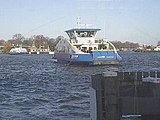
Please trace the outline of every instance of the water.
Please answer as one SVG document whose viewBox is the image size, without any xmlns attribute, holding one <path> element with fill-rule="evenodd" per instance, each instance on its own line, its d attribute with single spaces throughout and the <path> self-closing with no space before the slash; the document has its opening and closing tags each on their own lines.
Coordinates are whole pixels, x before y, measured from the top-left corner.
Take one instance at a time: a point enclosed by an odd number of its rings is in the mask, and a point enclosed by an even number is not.
<svg viewBox="0 0 160 120">
<path fill-rule="evenodd" d="M 0 55 L 0 119 L 5 120 L 89 120 L 90 118 L 89 88 L 91 84 L 91 75 L 94 74 L 100 73 L 106 70 L 111 67 L 115 67 L 119 69 L 119 71 L 143 71 L 160 70 L 160 53 L 141 53 L 123 52 L 119 54 L 124 58 L 120 66 L 96 66 L 94 67 L 70 66 L 62 64 L 54 63 L 51 55 Z"/>
</svg>

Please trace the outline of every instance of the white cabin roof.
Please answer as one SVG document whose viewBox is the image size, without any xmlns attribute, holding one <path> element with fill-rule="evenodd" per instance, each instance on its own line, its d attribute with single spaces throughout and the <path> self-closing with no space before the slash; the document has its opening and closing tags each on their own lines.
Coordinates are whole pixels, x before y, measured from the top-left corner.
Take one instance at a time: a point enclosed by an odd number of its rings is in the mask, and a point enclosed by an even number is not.
<svg viewBox="0 0 160 120">
<path fill-rule="evenodd" d="M 100 31 L 102 29 L 94 28 L 73 28 L 75 29 L 70 29 L 65 31 L 65 32 L 76 31 Z"/>
</svg>

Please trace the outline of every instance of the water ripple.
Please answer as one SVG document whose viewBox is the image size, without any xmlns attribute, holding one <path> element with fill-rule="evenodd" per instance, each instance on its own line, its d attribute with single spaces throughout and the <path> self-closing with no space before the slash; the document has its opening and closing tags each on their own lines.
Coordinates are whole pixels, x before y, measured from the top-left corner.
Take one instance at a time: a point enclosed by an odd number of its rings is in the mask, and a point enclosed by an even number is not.
<svg viewBox="0 0 160 120">
<path fill-rule="evenodd" d="M 104 72 L 111 67 L 117 68 L 121 71 L 141 71 L 160 70 L 160 53 L 133 53 L 124 52 L 120 53 L 123 58 L 120 66 L 94 66 L 90 67 L 74 66 L 69 66 L 61 64 L 53 63 L 52 56 L 48 55 L 0 55 L 0 109 L 0 119 L 13 120 L 29 120 L 27 119 L 36 120 L 45 120 L 43 119 L 52 120 L 89 120 L 90 118 L 89 112 L 90 112 L 89 92 L 89 88 L 91 85 L 91 75 Z"/>
</svg>

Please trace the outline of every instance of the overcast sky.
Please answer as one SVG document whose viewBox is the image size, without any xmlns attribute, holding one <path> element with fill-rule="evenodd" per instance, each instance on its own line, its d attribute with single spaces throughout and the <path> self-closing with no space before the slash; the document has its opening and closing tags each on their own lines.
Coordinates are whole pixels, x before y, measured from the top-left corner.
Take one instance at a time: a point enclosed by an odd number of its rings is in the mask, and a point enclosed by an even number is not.
<svg viewBox="0 0 160 120">
<path fill-rule="evenodd" d="M 42 34 L 45 36 L 52 37 L 54 38 L 60 35 L 62 35 L 68 38 L 64 31 L 73 27 L 76 27 L 76 19 L 79 15 L 81 19 L 81 23 L 92 24 L 102 30 L 98 34 L 97 38 L 107 38 L 112 41 L 113 40 L 119 40 L 123 42 L 127 41 L 142 44 L 147 44 L 156 45 L 159 40 L 160 42 L 160 10 L 159 8 L 160 4 L 160 0 L 0 0 L 0 39 L 10 39 L 14 34 L 19 33 L 26 37 L 30 37 L 31 35 L 35 35 Z"/>
</svg>

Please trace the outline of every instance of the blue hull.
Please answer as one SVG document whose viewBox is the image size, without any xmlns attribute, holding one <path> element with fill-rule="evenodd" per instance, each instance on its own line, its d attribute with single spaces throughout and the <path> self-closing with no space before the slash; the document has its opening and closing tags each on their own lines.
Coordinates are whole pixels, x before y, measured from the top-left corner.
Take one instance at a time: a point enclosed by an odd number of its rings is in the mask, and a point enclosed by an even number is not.
<svg viewBox="0 0 160 120">
<path fill-rule="evenodd" d="M 69 54 L 65 53 L 55 53 L 54 58 L 55 60 L 56 58 L 59 63 L 63 63 L 78 64 L 78 65 L 80 64 L 84 65 L 82 64 L 87 65 L 85 64 L 90 65 L 102 65 L 111 64 L 111 65 L 115 64 L 119 64 L 119 62 L 121 59 L 121 57 L 116 53 L 112 51 L 95 51 L 97 52 L 93 52 L 89 54 L 71 54 L 67 53 Z"/>
</svg>

